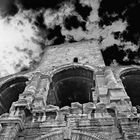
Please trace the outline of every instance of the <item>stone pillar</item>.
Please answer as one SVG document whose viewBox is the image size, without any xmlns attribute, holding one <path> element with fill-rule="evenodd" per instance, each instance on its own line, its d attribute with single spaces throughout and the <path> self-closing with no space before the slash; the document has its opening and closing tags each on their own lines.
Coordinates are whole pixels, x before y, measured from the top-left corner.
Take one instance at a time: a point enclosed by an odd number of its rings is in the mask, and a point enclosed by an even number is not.
<svg viewBox="0 0 140 140">
<path fill-rule="evenodd" d="M 49 77 L 46 75 L 41 75 L 41 77 L 38 87 L 37 92 L 35 94 L 35 98 L 34 103 L 37 102 L 37 104 L 40 104 L 40 106 L 46 106 L 46 100 L 48 93 L 50 81 Z"/>
<path fill-rule="evenodd" d="M 33 77 L 30 81 L 22 94 L 20 94 L 19 99 L 20 100 L 26 100 L 28 105 L 32 104 L 32 102 L 34 99 L 34 97 L 37 91 L 40 81 L 41 73 L 37 72 L 38 73 L 35 73 Z"/>
<path fill-rule="evenodd" d="M 91 119 L 91 115 L 94 108 L 95 109 L 96 108 L 94 103 L 91 102 L 83 104 L 83 114 L 87 114 L 88 115 L 88 119 Z"/>
<path fill-rule="evenodd" d="M 75 103 L 71 103 L 71 110 L 72 114 L 77 115 L 82 114 L 82 110 L 83 110 L 82 104 L 81 104 L 78 102 L 73 102 Z"/>
<path fill-rule="evenodd" d="M 48 76 L 44 75 L 41 75 L 40 80 L 39 84 L 38 82 L 38 87 L 35 94 L 34 95 L 34 100 L 32 104 L 32 109 L 33 109 L 32 111 L 37 113 L 38 111 L 40 120 L 41 121 L 43 116 L 40 115 L 44 113 L 42 112 L 45 111 L 46 101 L 46 96 L 48 92 L 48 87 L 47 87 L 49 83 L 50 80 Z M 38 120 L 39 122 L 39 119 Z"/>
<path fill-rule="evenodd" d="M 43 95 L 45 99 L 47 97 L 50 83 L 50 77 L 47 75 L 42 75 L 41 78 L 41 80 L 39 84 L 39 88 L 38 93 L 39 95 Z"/>
<path fill-rule="evenodd" d="M 107 94 L 108 93 L 108 89 L 106 84 L 105 81 L 105 77 L 102 73 L 102 75 L 96 75 L 96 92 L 94 93 L 94 97 L 92 98 L 99 98 L 100 102 L 107 103 L 109 102 Z M 95 102 L 94 100 L 94 103 L 97 103 L 97 101 Z"/>
<path fill-rule="evenodd" d="M 118 85 L 117 80 L 116 80 L 112 71 L 111 68 L 107 68 L 105 71 L 105 81 L 108 88 L 111 88 L 118 87 Z"/>
<path fill-rule="evenodd" d="M 25 93 L 26 91 L 29 92 L 34 93 L 35 94 L 41 79 L 40 76 L 41 78 L 41 73 L 37 72 L 37 74 L 36 72 L 31 80 L 31 83 L 30 81 L 28 85 L 25 89 Z"/>
<path fill-rule="evenodd" d="M 108 94 L 110 102 L 117 102 L 121 100 L 122 99 L 129 101 L 129 98 L 126 93 L 125 93 L 123 88 L 122 85 L 121 85 L 118 83 L 117 82 L 116 78 L 115 78 L 113 73 L 111 69 L 112 68 L 107 68 L 105 72 L 105 80 L 108 90 Z"/>
<path fill-rule="evenodd" d="M 58 109 L 56 120 L 61 121 L 67 121 L 67 117 L 70 113 L 70 107 L 68 106 L 66 106 L 64 107 L 59 110 Z"/>
</svg>

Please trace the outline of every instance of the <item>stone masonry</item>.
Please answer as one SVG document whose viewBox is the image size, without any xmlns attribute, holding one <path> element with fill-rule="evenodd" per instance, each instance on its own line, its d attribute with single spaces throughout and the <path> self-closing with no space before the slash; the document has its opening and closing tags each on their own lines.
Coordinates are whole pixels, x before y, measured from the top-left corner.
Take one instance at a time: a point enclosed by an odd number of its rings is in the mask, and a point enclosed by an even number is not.
<svg viewBox="0 0 140 140">
<path fill-rule="evenodd" d="M 89 41 L 69 44 L 65 44 L 56 46 L 51 46 L 47 48 L 40 64 L 37 68 L 31 71 L 19 73 L 0 79 L 1 90 L 6 82 L 17 77 L 24 77 L 28 78 L 28 82 L 26 82 L 26 86 L 23 92 L 18 96 L 18 100 L 14 101 L 8 111 L 3 111 L 5 107 L 1 101 L 0 109 L 2 113 L 0 117 L 0 140 L 140 140 L 140 123 L 139 125 L 140 115 L 137 111 L 136 107 L 132 105 L 130 98 L 127 94 L 120 77 L 121 73 L 133 69 L 139 69 L 139 66 L 115 66 L 109 67 L 105 66 L 103 58 L 98 44 L 93 41 Z M 62 84 L 68 85 L 73 82 L 76 82 L 77 89 L 82 88 L 83 93 L 75 93 L 71 97 L 68 87 L 64 88 Z M 67 104 L 67 100 L 70 101 L 70 105 L 63 106 L 64 98 L 66 98 L 65 104 Z M 81 87 L 78 85 L 78 81 L 81 81 Z M 64 97 L 66 92 L 69 96 Z M 89 86 L 86 88 L 82 85 Z M 61 94 L 61 91 L 65 93 L 64 94 Z"/>
</svg>

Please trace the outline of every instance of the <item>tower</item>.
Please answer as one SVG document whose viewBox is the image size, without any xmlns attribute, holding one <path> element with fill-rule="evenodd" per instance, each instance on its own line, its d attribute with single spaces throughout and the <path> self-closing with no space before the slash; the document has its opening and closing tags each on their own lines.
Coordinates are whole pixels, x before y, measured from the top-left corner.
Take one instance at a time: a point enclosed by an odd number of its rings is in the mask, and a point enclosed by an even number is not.
<svg viewBox="0 0 140 140">
<path fill-rule="evenodd" d="M 107 139 L 116 140 L 140 140 L 139 117 L 139 88 L 138 89 L 140 73 L 138 66 L 105 66 L 105 64 L 98 44 L 93 40 L 90 41 L 87 41 L 75 43 L 52 46 L 47 48 L 39 65 L 36 69 L 29 71 L 15 74 L 1 79 L 0 82 L 0 114 L 1 112 L 0 120 L 1 128 L 0 135 L 0 139 L 7 140 L 57 140 L 109 140 Z M 132 77 L 134 77 L 134 82 Z"/>
</svg>

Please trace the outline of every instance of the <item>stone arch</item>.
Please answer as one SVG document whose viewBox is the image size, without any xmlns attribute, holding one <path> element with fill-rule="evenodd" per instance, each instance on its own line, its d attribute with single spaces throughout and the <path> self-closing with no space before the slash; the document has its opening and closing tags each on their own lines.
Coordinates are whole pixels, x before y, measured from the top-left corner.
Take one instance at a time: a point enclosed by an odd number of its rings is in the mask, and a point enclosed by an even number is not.
<svg viewBox="0 0 140 140">
<path fill-rule="evenodd" d="M 8 112 L 13 102 L 17 101 L 19 97 L 19 93 L 20 95 L 24 90 L 26 86 L 26 82 L 28 81 L 28 78 L 23 76 L 18 76 L 20 77 L 15 77 L 8 80 L 4 83 L 1 85 L 0 90 L 0 115 L 6 112 Z"/>
<path fill-rule="evenodd" d="M 95 74 L 98 70 L 98 68 L 96 67 L 94 67 L 90 65 L 85 65 L 78 63 L 69 63 L 71 64 L 66 64 L 62 65 L 58 68 L 57 68 L 54 70 L 50 72 L 51 77 L 52 77 L 57 73 L 64 70 L 65 69 L 69 69 L 75 67 L 76 68 L 81 67 L 88 70 L 94 71 Z"/>
<path fill-rule="evenodd" d="M 131 102 L 133 106 L 138 106 L 136 105 L 140 106 L 140 68 L 130 68 L 126 69 L 120 72 L 120 78 L 127 94 L 130 98 Z"/>
<path fill-rule="evenodd" d="M 60 140 L 108 140 L 107 138 L 99 134 L 95 133 L 91 133 L 84 131 L 77 130 L 73 130 L 72 129 L 70 138 L 65 139 L 64 137 L 64 133 L 61 129 L 60 131 L 55 131 L 45 135 L 39 137 L 34 140 L 51 140 L 49 139 L 53 140 L 57 140 L 55 139 Z"/>
<path fill-rule="evenodd" d="M 95 86 L 94 71 L 91 69 L 87 67 L 82 66 L 78 66 L 72 65 L 74 66 L 64 67 L 54 72 L 52 77 L 52 81 L 50 85 L 50 88 L 47 100 L 47 103 L 50 104 L 56 105 L 60 107 L 66 106 L 66 105 L 70 106 L 72 102 L 75 102 L 84 103 L 92 101 L 92 93 L 91 88 L 92 90 Z"/>
</svg>

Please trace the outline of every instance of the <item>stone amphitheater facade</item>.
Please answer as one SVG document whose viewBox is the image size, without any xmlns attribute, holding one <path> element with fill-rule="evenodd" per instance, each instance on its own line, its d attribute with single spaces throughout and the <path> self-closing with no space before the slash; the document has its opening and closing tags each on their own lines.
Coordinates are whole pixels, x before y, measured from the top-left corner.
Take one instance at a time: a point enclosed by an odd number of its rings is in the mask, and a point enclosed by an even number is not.
<svg viewBox="0 0 140 140">
<path fill-rule="evenodd" d="M 91 41 L 87 41 L 75 43 L 52 46 L 47 48 L 41 61 L 38 67 L 29 71 L 19 73 L 5 77 L 0 79 L 0 140 L 140 140 L 140 126 L 139 122 L 140 118 L 140 96 L 139 92 L 140 90 L 139 86 L 140 82 L 140 66 L 122 66 L 114 65 L 106 67 L 100 50 L 100 46 L 93 40 Z"/>
</svg>

